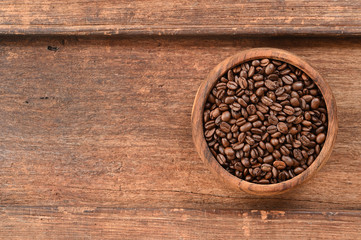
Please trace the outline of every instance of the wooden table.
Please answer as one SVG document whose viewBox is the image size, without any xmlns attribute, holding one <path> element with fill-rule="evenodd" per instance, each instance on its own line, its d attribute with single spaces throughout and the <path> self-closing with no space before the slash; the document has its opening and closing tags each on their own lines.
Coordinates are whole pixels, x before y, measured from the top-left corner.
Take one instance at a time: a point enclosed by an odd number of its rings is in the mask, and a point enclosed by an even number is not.
<svg viewBox="0 0 361 240">
<path fill-rule="evenodd" d="M 360 171 L 361 145 L 361 1 L 269 1 L 264 0 L 236 3 L 232 1 L 133 1 L 128 3 L 113 1 L 91 1 L 5 0 L 0 3 L 0 73 L 0 239 L 249 239 L 361 239 L 361 176 Z M 235 191 L 220 184 L 201 161 L 194 148 L 191 135 L 190 117 L 193 100 L 198 87 L 212 68 L 222 60 L 237 51 L 253 47 L 275 47 L 288 50 L 300 56 L 316 68 L 330 84 L 337 101 L 339 124 L 339 133 L 331 159 L 315 177 L 304 185 L 283 195 L 267 197 L 258 197 Z"/>
</svg>

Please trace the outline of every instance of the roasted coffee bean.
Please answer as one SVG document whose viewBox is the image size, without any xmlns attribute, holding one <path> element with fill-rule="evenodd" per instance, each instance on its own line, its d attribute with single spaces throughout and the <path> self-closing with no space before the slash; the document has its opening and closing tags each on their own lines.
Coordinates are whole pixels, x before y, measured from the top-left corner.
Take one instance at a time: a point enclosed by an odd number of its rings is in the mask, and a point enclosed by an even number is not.
<svg viewBox="0 0 361 240">
<path fill-rule="evenodd" d="M 274 148 L 272 144 L 267 142 L 265 145 L 268 152 L 271 153 L 274 151 Z"/>
<path fill-rule="evenodd" d="M 238 142 L 243 143 L 245 139 L 246 135 L 243 131 L 242 133 L 239 134 L 238 138 Z"/>
<path fill-rule="evenodd" d="M 290 99 L 290 103 L 293 107 L 297 107 L 301 105 L 300 104 L 299 98 L 294 97 Z"/>
<path fill-rule="evenodd" d="M 267 89 L 274 91 L 272 90 L 276 90 L 277 86 L 278 85 L 274 82 L 270 80 L 266 80 L 265 83 L 266 88 L 269 88 Z"/>
<path fill-rule="evenodd" d="M 231 113 L 228 111 L 226 111 L 222 113 L 221 117 L 222 121 L 227 122 L 231 119 Z"/>
<path fill-rule="evenodd" d="M 215 132 L 216 129 L 214 127 L 213 129 L 207 130 L 205 132 L 205 137 L 208 138 L 213 136 Z"/>
<path fill-rule="evenodd" d="M 265 74 L 268 75 L 272 74 L 275 70 L 275 66 L 271 63 L 267 65 L 265 69 Z"/>
<path fill-rule="evenodd" d="M 251 137 L 250 136 L 246 136 L 245 140 L 248 144 L 252 146 L 253 145 L 255 144 L 255 140 Z"/>
<path fill-rule="evenodd" d="M 253 80 L 256 81 L 262 81 L 264 78 L 262 74 L 256 74 L 254 75 L 253 76 Z"/>
<path fill-rule="evenodd" d="M 303 158 L 301 150 L 297 149 L 294 149 L 293 151 L 293 155 L 295 158 L 296 159 L 299 161 L 301 161 Z"/>
<path fill-rule="evenodd" d="M 251 104 L 249 105 L 248 105 L 246 109 L 247 109 L 248 114 L 252 115 L 256 114 L 257 109 L 256 109 L 255 105 Z"/>
<path fill-rule="evenodd" d="M 242 132 L 246 132 L 250 130 L 252 127 L 252 123 L 248 122 L 246 123 L 240 127 L 240 131 Z"/>
<path fill-rule="evenodd" d="M 205 124 L 205 129 L 208 130 L 209 130 L 216 127 L 215 122 L 214 121 L 210 121 Z"/>
<path fill-rule="evenodd" d="M 305 103 L 307 103 L 311 102 L 313 98 L 313 96 L 311 95 L 305 95 L 301 97 L 307 102 Z"/>
<path fill-rule="evenodd" d="M 287 75 L 286 75 L 282 77 L 282 80 L 284 83 L 289 85 L 293 83 L 293 78 L 291 76 Z"/>
<path fill-rule="evenodd" d="M 326 137 L 324 133 L 319 133 L 316 138 L 316 142 L 319 144 L 323 143 L 324 142 Z"/>
<path fill-rule="evenodd" d="M 294 163 L 293 162 L 292 158 L 291 158 L 287 156 L 282 156 L 281 160 L 286 163 L 287 166 L 292 167 Z"/>
<path fill-rule="evenodd" d="M 231 129 L 231 127 L 228 123 L 224 122 L 223 121 L 220 125 L 220 130 L 226 133 L 229 133 Z"/>
<path fill-rule="evenodd" d="M 243 63 L 229 70 L 218 81 L 207 98 L 203 114 L 204 128 L 204 136 L 211 152 L 217 160 L 228 172 L 244 180 L 260 184 L 271 184 L 285 181 L 300 174 L 311 165 L 321 151 L 326 139 L 327 129 L 327 111 L 325 102 L 316 84 L 301 70 L 282 61 L 270 59 L 258 59 Z"/>
<path fill-rule="evenodd" d="M 277 131 L 277 126 L 273 125 L 269 125 L 271 126 L 267 127 L 267 132 L 270 134 L 276 133 Z"/>
<path fill-rule="evenodd" d="M 264 105 L 269 106 L 271 106 L 273 104 L 273 100 L 266 96 L 263 96 L 261 99 L 261 101 Z"/>
<path fill-rule="evenodd" d="M 264 172 L 268 172 L 272 171 L 272 166 L 269 164 L 265 163 L 261 165 L 261 170 Z"/>
<path fill-rule="evenodd" d="M 224 152 L 227 157 L 227 158 L 231 160 L 235 158 L 235 151 L 230 147 L 226 147 L 228 148 L 225 148 Z"/>
<path fill-rule="evenodd" d="M 305 170 L 301 167 L 296 167 L 294 170 L 294 172 L 297 176 L 298 175 L 304 171 Z"/>
<path fill-rule="evenodd" d="M 219 154 L 217 156 L 217 161 L 222 165 L 224 165 L 226 162 L 226 158 L 223 156 L 225 155 Z"/>
<path fill-rule="evenodd" d="M 269 155 L 263 158 L 263 162 L 266 163 L 271 164 L 274 160 L 273 156 L 271 155 Z"/>
<path fill-rule="evenodd" d="M 272 154 L 272 156 L 276 159 L 280 159 L 282 155 L 281 154 L 278 150 L 274 150 Z"/>
<path fill-rule="evenodd" d="M 227 87 L 231 90 L 236 90 L 238 88 L 238 84 L 232 80 L 227 83 Z M 229 72 L 231 72 L 230 70 Z"/>
<path fill-rule="evenodd" d="M 247 168 L 251 167 L 251 166 L 250 162 L 248 158 L 242 158 L 241 161 L 242 165 Z"/>
<path fill-rule="evenodd" d="M 283 110 L 283 112 L 287 114 L 288 115 L 293 115 L 295 112 L 294 108 L 291 106 L 285 106 Z"/>
<path fill-rule="evenodd" d="M 282 133 L 285 134 L 289 133 L 288 132 L 288 128 L 287 125 L 283 122 L 279 122 L 277 125 L 277 130 Z"/>
<path fill-rule="evenodd" d="M 273 103 L 270 107 L 271 109 L 277 112 L 280 112 L 282 109 L 282 105 L 278 103 Z"/>
<path fill-rule="evenodd" d="M 270 142 L 273 146 L 277 146 L 279 144 L 279 140 L 276 138 L 271 138 Z"/>
<path fill-rule="evenodd" d="M 276 169 L 281 170 L 282 170 L 286 168 L 286 163 L 282 161 L 278 160 L 277 160 L 273 162 L 273 165 Z"/>
<path fill-rule="evenodd" d="M 289 155 L 290 153 L 289 149 L 285 146 L 283 146 L 280 148 L 280 152 L 283 154 L 281 155 Z"/>
<path fill-rule="evenodd" d="M 231 96 L 227 96 L 229 97 L 226 97 L 224 101 L 226 105 L 227 104 L 232 104 L 235 100 L 235 98 Z"/>
<path fill-rule="evenodd" d="M 293 90 L 298 91 L 303 89 L 303 82 L 299 81 L 298 82 L 294 82 L 292 85 Z"/>
<path fill-rule="evenodd" d="M 314 109 L 318 109 L 320 105 L 321 102 L 320 101 L 318 98 L 313 98 L 311 102 L 311 108 Z"/>
</svg>

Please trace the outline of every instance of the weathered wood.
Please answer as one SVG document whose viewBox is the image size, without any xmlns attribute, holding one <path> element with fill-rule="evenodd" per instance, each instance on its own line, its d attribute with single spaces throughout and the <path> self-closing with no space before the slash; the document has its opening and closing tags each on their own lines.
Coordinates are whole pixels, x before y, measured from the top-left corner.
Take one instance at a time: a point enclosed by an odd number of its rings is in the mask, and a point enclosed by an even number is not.
<svg viewBox="0 0 361 240">
<path fill-rule="evenodd" d="M 336 104 L 332 91 L 327 83 L 317 71 L 302 59 L 295 55 L 282 49 L 268 48 L 251 48 L 253 49 L 237 52 L 232 56 L 224 60 L 211 70 L 210 74 L 207 77 L 201 84 L 197 92 L 192 109 L 192 134 L 194 143 L 198 153 L 202 159 L 219 178 L 227 185 L 236 189 L 240 189 L 248 193 L 259 195 L 264 195 L 281 194 L 301 184 L 309 179 L 320 170 L 327 161 L 331 155 L 336 138 L 338 127 Z M 328 122 L 327 139 L 320 153 L 310 167 L 309 167 L 301 174 L 287 181 L 281 183 L 264 185 L 260 184 L 255 184 L 241 179 L 232 175 L 223 168 L 212 154 L 204 136 L 204 109 L 209 95 L 219 79 L 226 74 L 229 69 L 233 69 L 236 66 L 255 59 L 263 59 L 266 58 L 280 60 L 289 63 L 306 73 L 314 82 L 319 88 L 325 100 L 327 108 Z"/>
<path fill-rule="evenodd" d="M 359 105 L 361 98 L 361 50 L 361 42 L 357 39 L 294 38 L 260 39 L 204 38 L 132 38 L 128 39 L 88 38 L 7 38 L 0 42 L 0 201 L 2 205 L 60 206 L 85 206 L 150 207 L 229 209 L 313 209 L 330 211 L 361 208 L 361 177 L 359 170 L 361 151 L 361 109 Z M 213 67 L 226 57 L 241 49 L 264 45 L 282 48 L 295 53 L 315 67 L 330 85 L 335 96 L 338 108 L 339 132 L 333 153 L 327 164 L 308 183 L 280 196 L 264 197 L 255 197 L 232 190 L 220 184 L 204 165 L 196 152 L 192 141 L 190 116 L 194 97 L 199 86 Z M 48 45 L 60 48 L 56 52 L 48 50 Z"/>
<path fill-rule="evenodd" d="M 2 0 L 0 4 L 1 13 L 0 24 L 0 34 L 31 34 L 78 35 L 224 35 L 361 35 L 361 0 L 350 1 L 304 0 L 269 1 L 265 0 L 251 1 L 233 1 L 229 0 L 217 1 L 186 1 L 182 0 L 170 1 L 155 0 L 149 1 L 138 0 L 129 2 L 123 1 L 96 0 L 65 1 L 33 0 Z"/>
<path fill-rule="evenodd" d="M 235 210 L 202 210 L 180 209 L 149 209 L 99 208 L 77 207 L 0 207 L 0 239 L 33 239 L 34 235 L 38 239 L 233 239 L 237 238 L 258 239 L 359 239 L 361 235 L 361 211 L 326 212 L 293 211 Z"/>
</svg>

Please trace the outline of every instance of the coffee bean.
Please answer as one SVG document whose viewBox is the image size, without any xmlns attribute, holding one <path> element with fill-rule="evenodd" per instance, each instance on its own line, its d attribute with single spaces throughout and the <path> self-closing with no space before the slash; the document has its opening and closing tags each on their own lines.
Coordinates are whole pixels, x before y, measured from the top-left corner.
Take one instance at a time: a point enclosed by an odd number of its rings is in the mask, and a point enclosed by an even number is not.
<svg viewBox="0 0 361 240">
<path fill-rule="evenodd" d="M 209 130 L 216 127 L 215 122 L 214 121 L 210 121 L 205 124 L 205 129 L 208 130 Z"/>
<path fill-rule="evenodd" d="M 305 120 L 304 120 L 300 123 L 303 123 L 301 124 L 307 127 L 311 126 L 312 124 L 312 122 Z"/>
<path fill-rule="evenodd" d="M 248 158 L 242 158 L 241 161 L 242 165 L 247 168 L 250 167 L 251 167 L 251 166 L 250 162 Z"/>
<path fill-rule="evenodd" d="M 270 142 L 273 146 L 277 146 L 279 144 L 279 140 L 276 138 L 271 138 Z"/>
<path fill-rule="evenodd" d="M 270 115 L 268 118 L 268 122 L 273 125 L 277 125 L 278 123 L 278 118 L 274 115 Z"/>
<path fill-rule="evenodd" d="M 209 95 L 203 112 L 204 130 L 204 137 L 211 152 L 222 166 L 230 173 L 244 180 L 260 184 L 271 184 L 285 181 L 300 174 L 312 164 L 321 151 L 325 141 L 327 132 L 327 111 L 325 102 L 316 84 L 301 70 L 282 61 L 269 59 L 258 59 L 243 63 L 227 71 L 226 75 L 220 78 Z"/>
<path fill-rule="evenodd" d="M 313 98 L 313 96 L 311 95 L 305 95 L 301 97 L 307 102 L 305 103 L 307 103 L 311 102 Z"/>
<path fill-rule="evenodd" d="M 269 80 L 273 81 L 277 81 L 279 78 L 277 74 L 270 74 L 268 77 Z"/>
<path fill-rule="evenodd" d="M 264 105 L 269 106 L 271 106 L 273 102 L 273 100 L 266 96 L 263 96 L 261 99 L 261 101 Z"/>
<path fill-rule="evenodd" d="M 223 121 L 220 125 L 220 130 L 226 133 L 229 133 L 231 129 L 231 127 L 228 123 L 224 122 Z"/>
<path fill-rule="evenodd" d="M 231 119 L 231 113 L 228 111 L 224 111 L 226 112 L 223 112 L 221 117 L 222 121 L 227 122 Z"/>
<path fill-rule="evenodd" d="M 282 156 L 279 150 L 274 150 L 272 154 L 272 156 L 276 159 L 280 159 Z"/>
<path fill-rule="evenodd" d="M 242 77 L 241 77 L 238 82 L 238 84 L 239 84 L 241 89 L 247 89 L 248 85 L 248 82 L 246 78 Z"/>
<path fill-rule="evenodd" d="M 290 103 L 293 107 L 297 107 L 300 106 L 300 102 L 298 98 L 294 97 L 290 99 Z"/>
<path fill-rule="evenodd" d="M 273 125 L 269 125 L 271 126 L 267 127 L 267 132 L 270 134 L 276 133 L 277 131 L 277 126 Z"/>
<path fill-rule="evenodd" d="M 224 152 L 227 157 L 227 158 L 231 160 L 235 158 L 235 151 L 230 147 L 226 147 L 228 148 L 225 148 Z"/>
<path fill-rule="evenodd" d="M 252 124 L 249 122 L 246 123 L 240 127 L 240 131 L 242 132 L 246 132 L 250 130 L 252 128 Z"/>
<path fill-rule="evenodd" d="M 293 162 L 292 158 L 291 158 L 287 156 L 282 156 L 282 158 L 281 158 L 284 163 L 285 161 L 285 163 L 288 167 L 292 167 L 294 163 Z"/>
<path fill-rule="evenodd" d="M 278 103 L 273 103 L 270 107 L 271 109 L 277 112 L 280 112 L 282 109 L 282 105 Z"/>
<path fill-rule="evenodd" d="M 326 137 L 324 133 L 319 133 L 316 138 L 316 142 L 319 144 L 323 143 L 324 142 Z"/>
<path fill-rule="evenodd" d="M 258 67 L 260 65 L 260 61 L 258 60 L 253 60 L 251 64 L 253 66 Z"/>
<path fill-rule="evenodd" d="M 294 172 L 297 176 L 298 175 L 304 171 L 305 170 L 301 167 L 296 167 L 294 170 Z"/>
<path fill-rule="evenodd" d="M 205 137 L 210 138 L 208 137 L 212 137 L 214 134 L 216 129 L 214 127 L 213 129 L 207 130 L 205 132 Z"/>
<path fill-rule="evenodd" d="M 296 159 L 300 161 L 303 159 L 302 153 L 301 150 L 297 149 L 294 149 L 293 151 L 293 155 L 295 158 Z"/>
<path fill-rule="evenodd" d="M 271 63 L 267 65 L 265 69 L 265 74 L 267 75 L 272 74 L 275 70 L 275 66 Z"/>
<path fill-rule="evenodd" d="M 247 109 L 248 114 L 252 115 L 256 114 L 257 109 L 256 109 L 255 105 L 251 104 L 249 105 L 248 105 L 246 109 Z"/>
<path fill-rule="evenodd" d="M 272 166 L 270 164 L 264 163 L 263 165 L 262 163 L 261 170 L 264 172 L 268 172 L 272 171 Z"/>
<path fill-rule="evenodd" d="M 226 105 L 227 103 L 228 105 L 233 103 L 235 100 L 236 99 L 232 96 L 227 96 L 229 97 L 226 97 L 224 101 Z"/>
<path fill-rule="evenodd" d="M 293 90 L 298 91 L 303 89 L 303 82 L 299 81 L 298 82 L 294 82 L 292 85 Z"/>
<path fill-rule="evenodd" d="M 222 165 L 224 165 L 226 162 L 226 158 L 223 156 L 225 155 L 219 154 L 217 156 L 217 161 Z"/>
<path fill-rule="evenodd" d="M 278 160 L 277 160 L 273 162 L 273 165 L 276 169 L 281 170 L 282 170 L 286 168 L 286 163 L 282 161 Z"/>
<path fill-rule="evenodd" d="M 265 83 L 266 88 L 268 88 L 269 90 L 273 90 L 272 91 L 277 89 L 277 84 L 274 82 L 270 80 L 266 80 Z"/>
<path fill-rule="evenodd" d="M 287 125 L 283 122 L 279 122 L 277 125 L 277 130 L 282 133 L 285 134 L 289 133 L 288 132 L 288 128 Z"/>
<path fill-rule="evenodd" d="M 246 136 L 245 140 L 248 144 L 252 146 L 253 145 L 255 144 L 255 140 L 251 137 L 250 136 Z"/>
<path fill-rule="evenodd" d="M 270 60 L 268 59 L 262 59 L 261 61 L 260 59 L 260 64 L 262 67 L 266 67 L 270 62 Z"/>
<path fill-rule="evenodd" d="M 266 163 L 271 164 L 273 161 L 274 160 L 272 155 L 269 155 L 263 158 L 263 162 Z"/>
<path fill-rule="evenodd" d="M 254 76 L 253 74 L 253 80 L 256 81 L 262 81 L 264 79 L 263 75 L 259 74 L 255 74 Z"/>
<path fill-rule="evenodd" d="M 280 151 L 282 155 L 289 155 L 290 153 L 289 149 L 285 146 L 281 146 Z"/>
<path fill-rule="evenodd" d="M 294 108 L 290 106 L 285 106 L 283 110 L 283 112 L 287 114 L 288 115 L 293 115 L 295 112 Z"/>
<path fill-rule="evenodd" d="M 311 102 L 311 108 L 314 109 L 318 109 L 320 105 L 320 100 L 317 98 L 313 98 L 313 100 Z"/>
<path fill-rule="evenodd" d="M 276 96 L 280 96 L 284 94 L 285 92 L 285 88 L 281 87 L 280 87 L 276 89 L 275 94 Z"/>
<path fill-rule="evenodd" d="M 282 80 L 284 83 L 289 85 L 293 83 L 293 78 L 291 76 L 287 75 L 286 75 L 282 77 Z"/>
</svg>

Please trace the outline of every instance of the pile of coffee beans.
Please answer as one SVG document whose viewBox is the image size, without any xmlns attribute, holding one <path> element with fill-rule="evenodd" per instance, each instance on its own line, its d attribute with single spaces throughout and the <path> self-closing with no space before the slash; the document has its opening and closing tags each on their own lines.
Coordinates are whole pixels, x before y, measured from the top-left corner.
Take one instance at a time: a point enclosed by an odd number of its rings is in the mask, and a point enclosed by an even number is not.
<svg viewBox="0 0 361 240">
<path fill-rule="evenodd" d="M 326 139 L 327 129 L 327 112 L 323 96 L 315 83 L 301 70 L 290 64 L 281 61 L 269 59 L 258 59 L 236 66 L 219 79 L 212 90 L 205 105 L 204 114 L 204 134 L 210 150 L 219 163 L 230 173 L 240 178 L 253 183 L 266 184 L 282 182 L 292 178 L 301 173 L 312 164 L 320 152 Z"/>
</svg>

